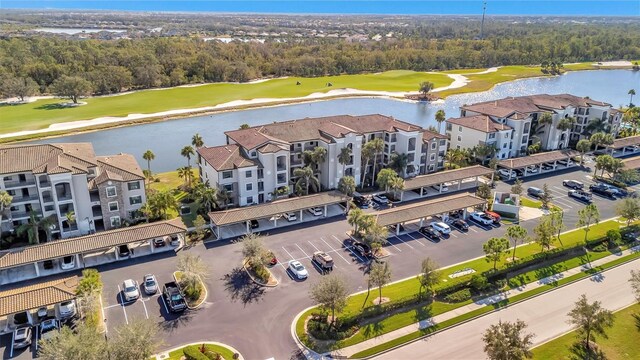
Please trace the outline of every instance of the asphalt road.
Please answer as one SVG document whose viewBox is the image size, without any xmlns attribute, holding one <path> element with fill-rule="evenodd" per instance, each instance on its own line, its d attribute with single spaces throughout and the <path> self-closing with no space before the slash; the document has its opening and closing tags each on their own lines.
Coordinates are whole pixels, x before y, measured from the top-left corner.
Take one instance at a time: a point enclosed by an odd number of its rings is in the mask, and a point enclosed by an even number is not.
<svg viewBox="0 0 640 360">
<path fill-rule="evenodd" d="M 323 276 L 313 268 L 310 257 L 314 251 L 322 250 L 332 255 L 336 266 L 334 271 L 345 277 L 354 292 L 366 289 L 366 262 L 349 250 L 346 233 L 351 228 L 342 216 L 331 218 L 285 228 L 267 235 L 265 245 L 274 252 L 282 265 L 277 265 L 271 270 L 281 283 L 275 288 L 266 289 L 254 285 L 239 268 L 242 260 L 240 244 L 226 241 L 198 245 L 189 249 L 180 250 L 200 255 L 208 265 L 210 274 L 206 281 L 209 296 L 203 308 L 176 316 L 168 313 L 161 298 L 157 295 L 126 304 L 121 301 L 118 288 L 124 280 L 130 278 L 141 282 L 144 274 L 155 273 L 160 284 L 171 281 L 176 262 L 176 254 L 171 252 L 158 254 L 99 267 L 105 285 L 103 297 L 105 320 L 109 331 L 137 317 L 153 319 L 161 325 L 165 349 L 186 343 L 208 340 L 219 341 L 234 346 L 248 359 L 288 359 L 298 350 L 290 334 L 290 325 L 296 314 L 312 304 L 308 295 L 310 286 Z M 415 233 L 392 237 L 386 248 L 391 255 L 387 259 L 392 270 L 392 281 L 414 276 L 419 270 L 421 261 L 426 257 L 432 258 L 442 266 L 451 265 L 484 255 L 482 245 L 489 237 L 504 235 L 506 226 L 483 228 L 473 225 L 467 234 L 454 231 L 450 237 L 437 243 L 430 242 Z M 566 227 L 571 230 L 577 221 L 577 211 L 585 205 L 566 196 L 567 189 L 562 187 L 562 179 L 577 179 L 588 185 L 590 172 L 584 172 L 576 168 L 551 177 L 532 177 L 523 185 L 541 187 L 543 183 L 549 184 L 556 198 L 555 203 L 563 208 Z M 286 270 L 286 263 L 293 259 L 300 260 L 309 270 L 309 280 L 294 281 Z M 594 201 L 599 207 L 602 220 L 615 216 L 614 201 L 594 196 Z M 536 220 L 521 222 L 531 233 Z M 512 184 L 498 182 L 497 190 L 508 190 Z M 20 358 L 31 358 L 28 351 L 21 354 Z M 5 335 L 0 343 L 9 342 Z M 5 356 L 9 352 L 2 349 Z"/>
<path fill-rule="evenodd" d="M 539 296 L 499 311 L 492 313 L 456 327 L 446 330 L 377 357 L 375 359 L 466 359 L 486 359 L 483 349 L 482 333 L 491 325 L 503 321 L 513 322 L 519 319 L 529 324 L 525 332 L 535 334 L 533 341 L 534 345 L 540 344 L 568 332 L 573 328 L 567 323 L 568 318 L 567 313 L 571 310 L 581 294 L 585 294 L 590 302 L 600 301 L 604 307 L 610 310 L 617 310 L 634 303 L 635 298 L 628 283 L 630 270 L 640 268 L 640 264 L 637 260 L 632 262 Z"/>
</svg>

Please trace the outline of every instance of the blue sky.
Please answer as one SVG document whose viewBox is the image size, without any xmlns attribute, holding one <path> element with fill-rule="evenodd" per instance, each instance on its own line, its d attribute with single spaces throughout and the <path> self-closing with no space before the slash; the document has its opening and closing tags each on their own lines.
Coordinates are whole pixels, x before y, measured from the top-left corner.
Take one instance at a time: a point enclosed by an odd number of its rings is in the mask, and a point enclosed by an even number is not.
<svg viewBox="0 0 640 360">
<path fill-rule="evenodd" d="M 398 1 L 343 0 L 325 1 L 320 0 L 276 1 L 270 0 L 252 1 L 230 0 L 215 1 L 205 0 L 176 0 L 172 1 L 140 0 L 112 0 L 108 1 L 80 0 L 71 1 L 49 0 L 1 0 L 0 8 L 61 9 L 93 9 L 143 11 L 197 11 L 230 12 L 283 13 L 321 14 L 331 13 L 336 14 L 481 14 L 482 0 L 450 0 L 432 1 L 428 0 Z M 555 1 L 539 0 L 488 0 L 487 14 L 500 15 L 579 15 L 596 16 L 600 15 L 617 16 L 640 16 L 640 0 L 613 0 L 609 1 L 591 0 L 559 0 Z"/>
</svg>

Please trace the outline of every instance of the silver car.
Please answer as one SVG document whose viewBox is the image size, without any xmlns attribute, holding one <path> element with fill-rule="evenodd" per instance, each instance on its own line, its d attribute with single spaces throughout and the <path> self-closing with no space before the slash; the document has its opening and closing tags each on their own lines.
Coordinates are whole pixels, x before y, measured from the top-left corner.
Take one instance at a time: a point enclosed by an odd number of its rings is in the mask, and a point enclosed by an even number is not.
<svg viewBox="0 0 640 360">
<path fill-rule="evenodd" d="M 152 295 L 158 292 L 158 286 L 155 275 L 152 274 L 148 274 L 144 276 L 143 284 L 143 288 L 145 292 L 147 295 Z"/>
<path fill-rule="evenodd" d="M 14 331 L 13 342 L 13 349 L 21 349 L 30 346 L 32 342 L 32 332 L 31 327 L 19 327 Z"/>
<path fill-rule="evenodd" d="M 140 294 L 137 282 L 131 279 L 128 279 L 123 282 L 123 288 L 122 292 L 124 297 L 124 300 L 128 302 L 137 300 L 140 296 Z"/>
<path fill-rule="evenodd" d="M 62 303 L 59 306 L 59 314 L 61 319 L 66 319 L 72 317 L 76 315 L 76 309 L 75 302 L 74 300 L 70 300 Z"/>
</svg>

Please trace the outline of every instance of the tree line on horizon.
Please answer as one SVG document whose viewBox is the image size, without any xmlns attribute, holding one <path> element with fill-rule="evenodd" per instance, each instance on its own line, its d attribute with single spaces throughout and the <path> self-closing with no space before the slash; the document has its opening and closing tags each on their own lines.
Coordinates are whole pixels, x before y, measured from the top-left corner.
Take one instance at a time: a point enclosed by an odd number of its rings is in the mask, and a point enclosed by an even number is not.
<svg viewBox="0 0 640 360">
<path fill-rule="evenodd" d="M 506 65 L 533 65 L 551 61 L 555 63 L 628 59 L 635 60 L 640 59 L 640 26 L 632 24 L 583 25 L 547 24 L 544 30 L 538 26 L 500 26 L 484 40 L 446 36 L 431 38 L 418 36 L 353 43 L 338 39 L 293 39 L 287 42 L 244 43 L 240 42 L 222 43 L 186 37 L 172 37 L 112 40 L 77 40 L 52 37 L 17 37 L 0 39 L 0 90 L 5 97 L 24 96 L 53 93 L 56 87 L 73 86 L 86 94 L 102 95 L 129 90 L 214 82 L 246 82 L 256 78 L 290 76 L 313 77 L 328 75 L 355 74 L 401 69 L 420 71 L 448 70 L 462 68 L 481 68 Z M 451 34 L 446 28 L 454 25 L 441 24 L 443 34 Z"/>
</svg>

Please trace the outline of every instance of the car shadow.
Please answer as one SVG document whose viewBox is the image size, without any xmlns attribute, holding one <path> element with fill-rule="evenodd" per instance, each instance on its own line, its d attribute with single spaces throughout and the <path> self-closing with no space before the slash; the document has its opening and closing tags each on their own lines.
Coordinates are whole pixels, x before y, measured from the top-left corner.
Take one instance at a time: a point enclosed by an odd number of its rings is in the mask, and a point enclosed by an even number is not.
<svg viewBox="0 0 640 360">
<path fill-rule="evenodd" d="M 243 268 L 239 267 L 233 269 L 230 273 L 224 275 L 222 279 L 224 283 L 225 290 L 229 295 L 232 302 L 240 301 L 244 305 L 260 301 L 264 295 L 265 291 L 263 287 L 253 282 Z"/>
</svg>

